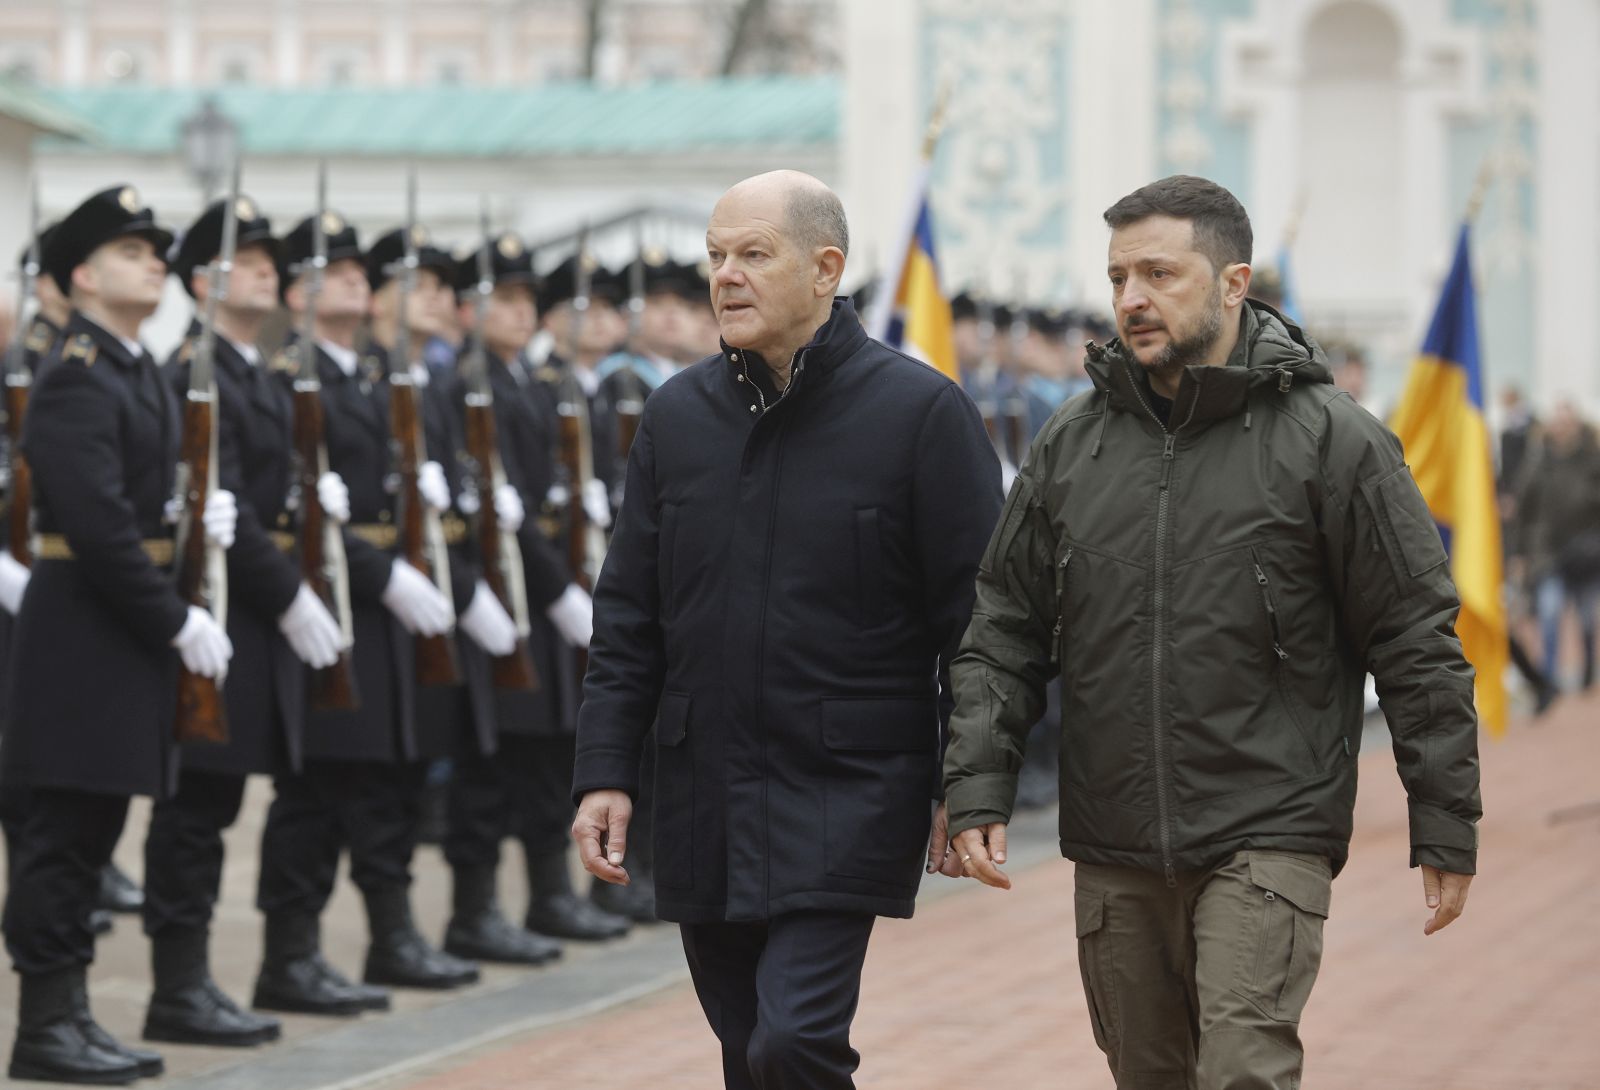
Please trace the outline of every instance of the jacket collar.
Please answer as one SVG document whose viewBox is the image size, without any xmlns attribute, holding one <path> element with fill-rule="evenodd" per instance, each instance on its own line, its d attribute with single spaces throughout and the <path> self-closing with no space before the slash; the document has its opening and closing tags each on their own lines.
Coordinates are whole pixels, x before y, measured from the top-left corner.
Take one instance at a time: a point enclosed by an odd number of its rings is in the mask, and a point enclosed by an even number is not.
<svg viewBox="0 0 1600 1090">
<path fill-rule="evenodd" d="M 830 318 L 817 330 L 812 339 L 796 353 L 797 368 L 802 366 L 810 374 L 824 374 L 837 367 L 857 352 L 869 339 L 857 316 L 853 303 L 846 297 L 835 297 Z M 729 381 L 736 381 L 738 376 L 744 374 L 747 364 L 751 373 L 765 373 L 768 365 L 759 353 L 734 347 L 722 340 L 721 351 Z"/>
<path fill-rule="evenodd" d="M 1240 315 L 1240 337 L 1226 365 L 1219 367 L 1192 365 L 1183 372 L 1170 416 L 1170 430 L 1227 418 L 1244 411 L 1251 391 L 1270 388 L 1286 394 L 1296 383 L 1332 383 L 1332 374 L 1321 348 L 1301 329 L 1268 305 L 1250 299 Z M 1086 369 L 1096 388 L 1106 394 L 1112 408 L 1144 414 L 1151 394 L 1147 375 L 1118 338 L 1101 347 L 1091 344 Z"/>
<path fill-rule="evenodd" d="M 134 367 L 140 358 L 149 354 L 147 349 L 137 356 L 131 353 L 122 339 L 76 310 L 72 314 L 64 335 L 68 338 L 82 334 L 89 336 L 98 350 L 98 357 L 112 361 L 125 368 Z"/>
</svg>

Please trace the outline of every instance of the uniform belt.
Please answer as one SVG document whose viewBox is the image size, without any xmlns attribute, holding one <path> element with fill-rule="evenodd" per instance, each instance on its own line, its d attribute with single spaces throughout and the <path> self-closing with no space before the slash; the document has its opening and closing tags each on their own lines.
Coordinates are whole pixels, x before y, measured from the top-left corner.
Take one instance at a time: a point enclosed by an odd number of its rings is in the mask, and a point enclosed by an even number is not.
<svg viewBox="0 0 1600 1090">
<path fill-rule="evenodd" d="M 399 530 L 396 525 L 388 523 L 373 524 L 348 524 L 347 529 L 353 536 L 378 548 L 391 549 L 398 545 Z M 446 545 L 455 546 L 464 543 L 467 538 L 467 527 L 465 521 L 455 515 L 447 515 L 440 520 Z"/>
<path fill-rule="evenodd" d="M 65 535 L 57 533 L 39 533 L 32 538 L 32 549 L 35 557 L 44 560 L 73 560 L 77 558 Z M 171 538 L 141 539 L 140 546 L 151 562 L 159 566 L 171 565 L 174 558 L 174 542 Z"/>
</svg>

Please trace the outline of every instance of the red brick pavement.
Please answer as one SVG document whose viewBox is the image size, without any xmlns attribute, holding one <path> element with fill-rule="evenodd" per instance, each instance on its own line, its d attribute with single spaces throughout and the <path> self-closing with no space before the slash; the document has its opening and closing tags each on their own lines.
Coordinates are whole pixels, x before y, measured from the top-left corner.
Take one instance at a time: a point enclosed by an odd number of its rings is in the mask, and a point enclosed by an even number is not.
<svg viewBox="0 0 1600 1090">
<path fill-rule="evenodd" d="M 1424 940 L 1420 878 L 1407 867 L 1404 800 L 1387 753 L 1367 756 L 1351 861 L 1335 885 L 1324 967 L 1304 1023 L 1311 1090 L 1600 1090 L 1600 698 L 1568 701 L 1540 725 L 1517 723 L 1507 741 L 1483 744 L 1487 820 L 1482 833 L 1481 873 L 1465 916 L 1445 932 Z M 857 1082 L 865 1090 L 1071 1090 L 1112 1086 L 1089 1032 L 1070 925 L 1071 867 L 1053 861 L 1017 874 L 1011 894 L 974 888 L 924 907 L 915 920 L 882 923 L 871 947 L 855 1041 L 864 1058 Z M 720 1086 L 714 1041 L 686 984 L 593 1017 L 527 1036 L 408 1077 L 410 1090 L 500 1090 L 507 1087 L 711 1089 Z"/>
</svg>

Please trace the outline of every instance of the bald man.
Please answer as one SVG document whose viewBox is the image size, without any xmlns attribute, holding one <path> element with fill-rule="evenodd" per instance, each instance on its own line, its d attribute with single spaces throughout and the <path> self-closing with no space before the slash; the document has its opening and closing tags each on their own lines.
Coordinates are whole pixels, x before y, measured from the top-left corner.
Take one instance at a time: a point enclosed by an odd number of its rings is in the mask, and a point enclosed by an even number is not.
<svg viewBox="0 0 1600 1090">
<path fill-rule="evenodd" d="M 1000 470 L 977 410 L 955 382 L 866 336 L 849 300 L 835 297 L 848 253 L 848 228 L 839 199 L 814 177 L 779 171 L 736 184 L 717 203 L 706 234 L 722 351 L 667 380 L 648 400 L 628 464 L 623 507 L 595 596 L 595 631 L 578 728 L 574 835 L 586 868 L 605 881 L 626 883 L 623 861 L 642 748 L 653 723 L 657 762 L 655 850 L 658 913 L 679 925 L 696 989 L 721 1046 L 726 1087 L 772 1090 L 849 1088 L 859 1059 L 848 1041 L 867 944 L 875 917 L 910 917 L 925 858 L 946 859 L 941 817 L 933 803 L 948 708 L 941 679 L 968 622 L 977 566 L 1001 507 Z"/>
</svg>

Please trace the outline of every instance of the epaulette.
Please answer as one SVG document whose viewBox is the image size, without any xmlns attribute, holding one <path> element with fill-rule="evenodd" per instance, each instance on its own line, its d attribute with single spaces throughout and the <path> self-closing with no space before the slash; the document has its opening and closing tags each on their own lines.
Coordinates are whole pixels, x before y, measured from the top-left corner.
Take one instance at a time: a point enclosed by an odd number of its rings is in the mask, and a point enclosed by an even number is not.
<svg viewBox="0 0 1600 1090">
<path fill-rule="evenodd" d="M 37 354 L 43 354 L 50 350 L 54 342 L 54 330 L 42 321 L 35 321 L 30 328 L 25 344 L 28 350 Z"/>
<path fill-rule="evenodd" d="M 63 353 L 63 359 L 81 361 L 85 367 L 92 367 L 98 356 L 98 349 L 89 333 L 80 333 L 70 340 Z"/>
<path fill-rule="evenodd" d="M 268 365 L 269 370 L 278 373 L 292 374 L 297 366 L 297 356 L 291 347 L 285 346 L 273 355 Z"/>
</svg>

